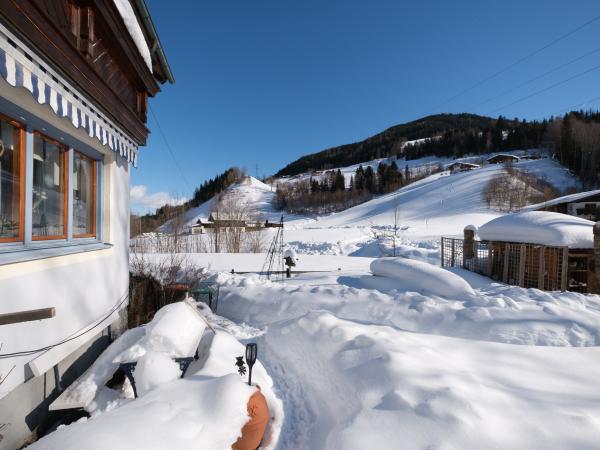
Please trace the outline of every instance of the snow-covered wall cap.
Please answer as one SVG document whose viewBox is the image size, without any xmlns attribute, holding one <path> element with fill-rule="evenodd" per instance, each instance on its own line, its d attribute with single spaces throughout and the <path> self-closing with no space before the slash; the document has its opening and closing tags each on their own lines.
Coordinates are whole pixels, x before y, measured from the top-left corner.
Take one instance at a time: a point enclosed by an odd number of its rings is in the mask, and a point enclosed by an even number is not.
<svg viewBox="0 0 600 450">
<path fill-rule="evenodd" d="M 114 0 L 114 3 L 118 10 L 125 24 L 127 29 L 146 64 L 151 73 L 152 71 L 152 66 L 151 53 L 137 18 L 129 0 Z"/>
<path fill-rule="evenodd" d="M 472 224 L 468 225 L 463 229 L 466 231 L 473 231 L 475 233 L 479 232 L 478 231 L 478 227 Z"/>
<path fill-rule="evenodd" d="M 541 211 L 530 211 L 505 215 L 492 220 L 480 227 L 478 233 L 481 240 L 528 243 L 552 246 L 567 246 L 571 248 L 593 248 L 593 230 L 594 222 L 578 217 L 558 213 Z"/>
<path fill-rule="evenodd" d="M 137 145 L 116 125 L 105 115 L 93 106 L 92 102 L 87 99 L 62 77 L 32 52 L 15 36 L 0 23 L 0 77 L 12 86 L 27 89 L 38 103 L 49 106 L 59 118 L 68 118 L 74 127 L 84 129 L 89 136 L 97 139 L 103 146 L 104 144 L 137 167 Z"/>
</svg>

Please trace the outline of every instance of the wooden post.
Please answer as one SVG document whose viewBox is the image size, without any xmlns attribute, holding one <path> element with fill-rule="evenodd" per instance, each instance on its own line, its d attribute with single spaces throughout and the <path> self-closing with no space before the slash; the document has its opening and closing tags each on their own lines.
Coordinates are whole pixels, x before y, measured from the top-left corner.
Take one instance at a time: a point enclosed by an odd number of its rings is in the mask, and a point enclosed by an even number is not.
<svg viewBox="0 0 600 450">
<path fill-rule="evenodd" d="M 540 253 L 539 258 L 539 264 L 538 271 L 539 269 L 538 278 L 538 287 L 540 290 L 544 290 L 544 286 L 545 264 L 545 246 L 540 246 L 539 249 Z"/>
<path fill-rule="evenodd" d="M 519 265 L 518 282 L 519 286 L 524 287 L 525 264 L 526 260 L 526 246 L 525 244 L 521 244 L 520 248 Z"/>
<path fill-rule="evenodd" d="M 565 292 L 568 288 L 568 271 L 569 263 L 568 265 L 569 257 L 569 248 L 564 246 L 563 251 L 562 269 L 561 278 L 561 290 Z"/>
<path fill-rule="evenodd" d="M 600 222 L 598 222 L 593 226 L 594 240 L 594 254 L 593 258 L 594 264 L 594 270 L 596 285 L 596 291 L 600 290 Z"/>
<path fill-rule="evenodd" d="M 443 267 L 445 266 L 444 253 L 445 240 L 446 240 L 443 236 L 441 239 L 441 267 Z"/>
<path fill-rule="evenodd" d="M 487 270 L 487 276 L 491 278 L 492 277 L 493 267 L 493 242 L 489 240 L 488 245 L 488 249 Z"/>
<path fill-rule="evenodd" d="M 455 265 L 455 240 L 456 239 L 452 238 L 452 242 L 451 257 L 451 266 L 449 267 L 454 267 Z"/>
<path fill-rule="evenodd" d="M 509 261 L 510 245 L 511 244 L 505 243 L 504 248 L 505 253 L 504 256 L 503 272 L 502 277 L 503 282 L 508 283 L 508 272 L 510 260 Z"/>
<path fill-rule="evenodd" d="M 474 247 L 475 241 L 474 243 L 475 232 L 472 227 L 468 226 L 464 228 L 463 253 L 463 267 L 467 269 L 467 261 L 472 260 L 474 256 Z"/>
</svg>

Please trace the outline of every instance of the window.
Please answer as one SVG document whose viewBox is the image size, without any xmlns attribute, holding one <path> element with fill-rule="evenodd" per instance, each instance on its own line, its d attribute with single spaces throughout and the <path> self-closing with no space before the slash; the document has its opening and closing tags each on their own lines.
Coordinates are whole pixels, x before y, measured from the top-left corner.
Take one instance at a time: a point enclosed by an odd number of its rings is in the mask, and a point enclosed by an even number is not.
<svg viewBox="0 0 600 450">
<path fill-rule="evenodd" d="M 96 231 L 96 162 L 90 158 L 78 152 L 74 152 L 72 175 L 73 205 L 73 237 L 79 238 L 84 237 L 96 237 Z"/>
<path fill-rule="evenodd" d="M 24 214 L 25 158 L 25 131 L 20 125 L 13 121 L 0 116 L 0 242 L 23 241 L 24 222 L 23 218 Z"/>
<path fill-rule="evenodd" d="M 67 237 L 67 158 L 66 147 L 55 141 L 36 133 L 34 137 L 33 168 L 32 236 L 34 240 L 59 239 Z"/>
</svg>

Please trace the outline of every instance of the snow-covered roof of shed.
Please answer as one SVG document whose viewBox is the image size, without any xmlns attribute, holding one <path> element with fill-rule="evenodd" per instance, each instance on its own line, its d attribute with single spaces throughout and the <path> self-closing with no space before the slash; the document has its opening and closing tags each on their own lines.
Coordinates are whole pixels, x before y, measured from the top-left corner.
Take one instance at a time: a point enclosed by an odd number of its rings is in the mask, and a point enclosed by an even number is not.
<svg viewBox="0 0 600 450">
<path fill-rule="evenodd" d="M 567 195 L 560 197 L 547 201 L 533 205 L 528 206 L 524 209 L 528 211 L 532 211 L 547 207 L 561 204 L 565 203 L 576 202 L 584 199 L 591 196 L 600 195 L 600 190 L 593 190 L 591 191 L 581 192 Z"/>
<path fill-rule="evenodd" d="M 478 228 L 479 239 L 491 241 L 517 242 L 556 246 L 567 246 L 571 248 L 593 248 L 593 230 L 594 222 L 578 217 L 558 213 L 541 211 L 529 211 L 511 214 L 496 218 Z"/>
</svg>

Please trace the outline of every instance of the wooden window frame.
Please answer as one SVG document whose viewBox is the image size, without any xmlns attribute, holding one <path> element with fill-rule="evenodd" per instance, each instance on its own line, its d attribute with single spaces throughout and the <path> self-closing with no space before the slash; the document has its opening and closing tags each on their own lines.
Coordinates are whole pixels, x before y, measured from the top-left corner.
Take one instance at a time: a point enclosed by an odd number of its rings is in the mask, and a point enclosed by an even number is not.
<svg viewBox="0 0 600 450">
<path fill-rule="evenodd" d="M 97 237 L 96 223 L 97 219 L 97 167 L 98 161 L 74 149 L 74 154 L 77 153 L 81 157 L 88 160 L 92 163 L 92 196 L 91 194 L 92 202 L 91 227 L 92 231 L 91 233 L 77 234 L 73 234 L 73 238 L 77 239 L 84 238 L 93 238 Z M 74 168 L 74 167 L 70 169 L 72 173 Z M 71 217 L 71 220 L 74 221 L 74 217 Z"/>
<path fill-rule="evenodd" d="M 48 136 L 36 130 L 33 132 L 34 138 L 37 136 L 42 139 L 53 144 L 62 149 L 61 164 L 63 168 L 63 184 L 64 188 L 63 195 L 63 235 L 43 236 L 37 236 L 33 234 L 33 227 L 31 237 L 32 241 L 62 240 L 66 240 L 68 236 L 68 208 L 69 180 L 68 147 L 59 141 Z M 30 220 L 33 221 L 33 211 Z"/>
<path fill-rule="evenodd" d="M 26 127 L 20 122 L 7 116 L 0 114 L 0 120 L 7 122 L 18 130 L 19 142 L 18 156 L 19 162 L 19 232 L 18 236 L 5 238 L 0 237 L 0 243 L 24 242 L 25 216 L 25 195 L 26 159 Z"/>
</svg>

